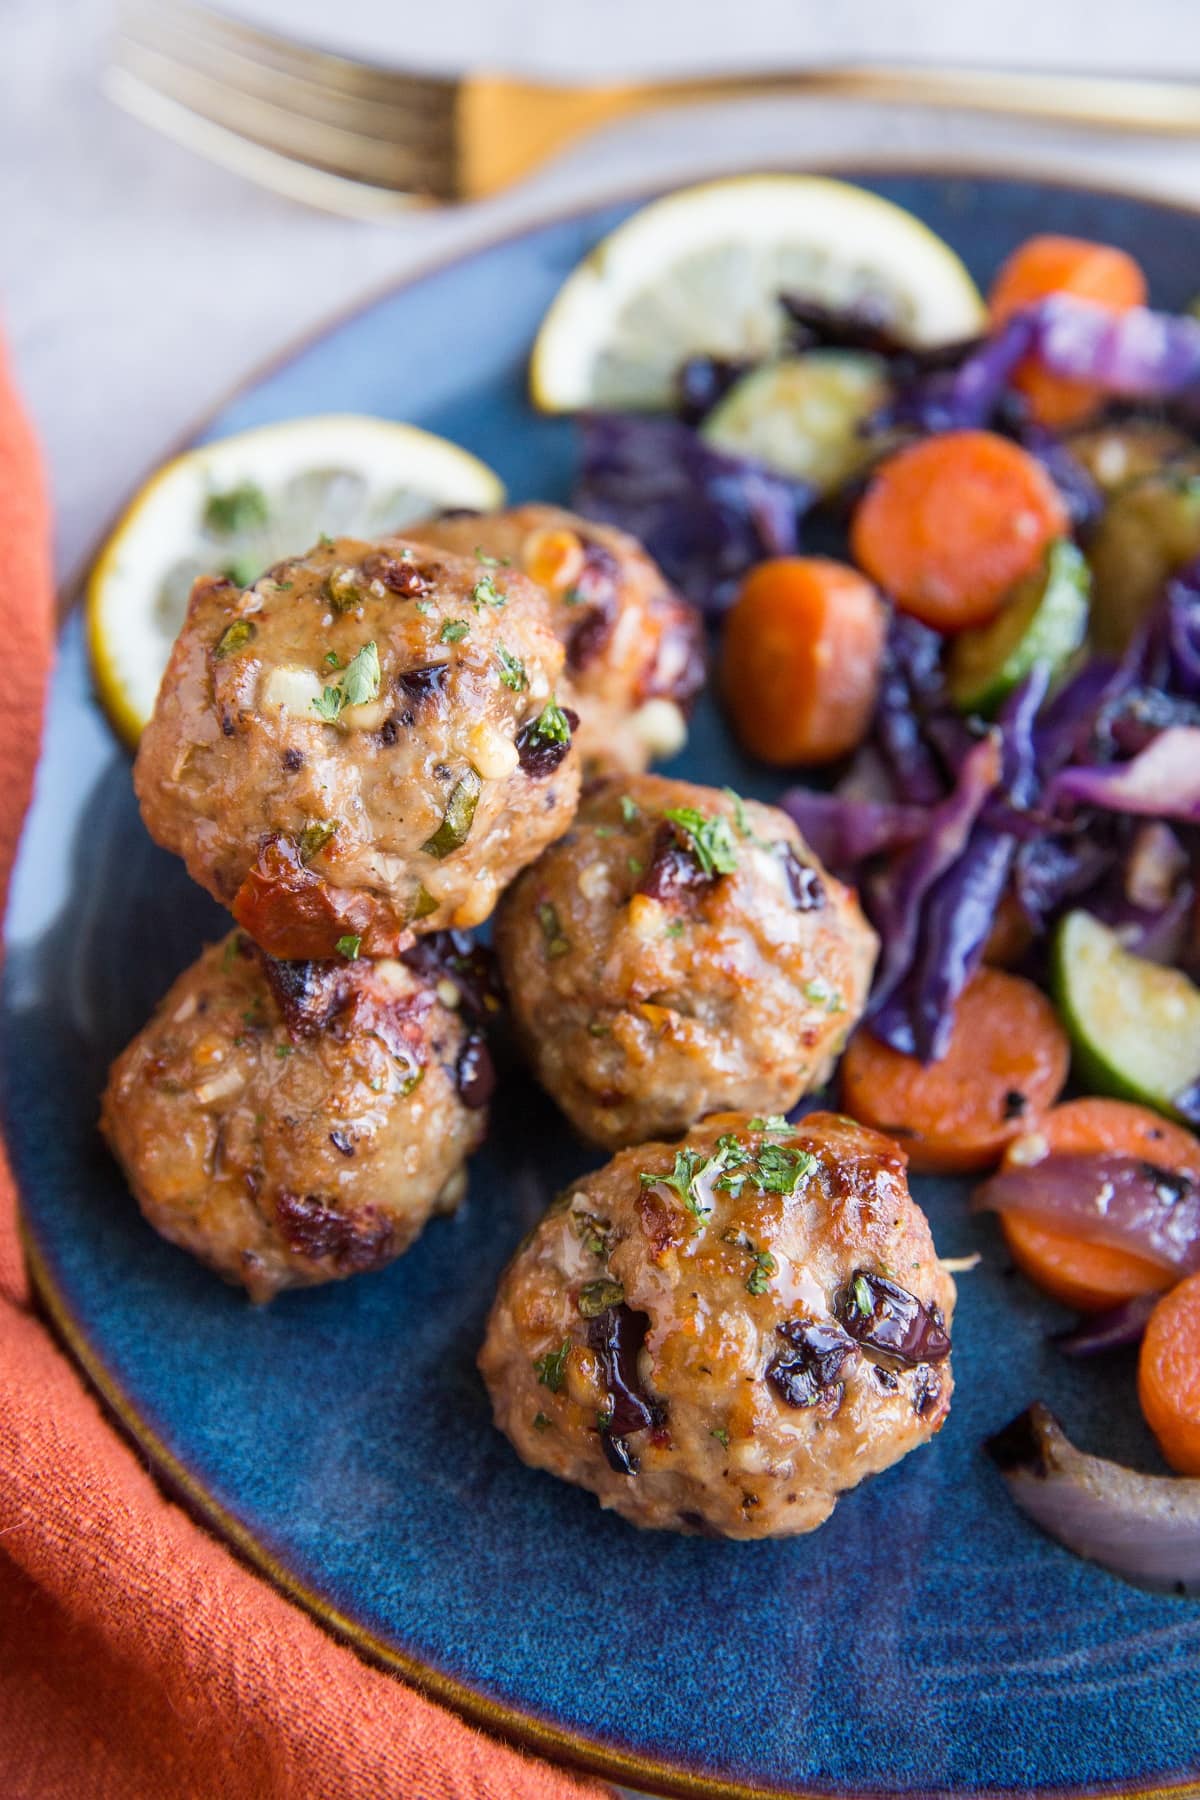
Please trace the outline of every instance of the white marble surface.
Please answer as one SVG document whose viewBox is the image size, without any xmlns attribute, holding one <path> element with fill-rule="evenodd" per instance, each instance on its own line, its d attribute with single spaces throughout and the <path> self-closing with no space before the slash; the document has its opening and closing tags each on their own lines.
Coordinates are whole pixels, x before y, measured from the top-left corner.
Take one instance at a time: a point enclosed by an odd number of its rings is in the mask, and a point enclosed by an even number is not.
<svg viewBox="0 0 1200 1800">
<path fill-rule="evenodd" d="M 56 498 L 59 565 L 65 579 L 136 479 L 221 394 L 275 349 L 360 293 L 454 246 L 580 199 L 734 166 L 908 154 L 945 162 L 998 161 L 1108 175 L 1122 183 L 1200 199 L 1200 145 L 1089 137 L 966 117 L 788 100 L 645 118 L 590 142 L 526 187 L 485 207 L 369 225 L 323 216 L 263 192 L 160 139 L 113 108 L 98 89 L 109 10 L 106 0 L 0 0 L 5 52 L 0 68 L 0 281 L 7 327 L 49 457 Z M 725 0 L 604 0 L 449 0 L 426 10 L 353 0 L 334 10 L 313 0 L 241 0 L 263 18 L 291 16 L 328 40 L 335 18 L 346 42 L 369 35 L 396 54 L 400 19 L 414 59 L 444 65 L 466 44 L 475 58 L 578 70 L 692 65 L 869 50 L 1065 61 L 1076 43 L 1095 64 L 1184 68 L 1200 64 L 1193 0 L 1145 0 L 1136 14 L 1084 0 L 1010 0 L 1000 29 L 991 9 L 931 0 L 848 0 L 799 32 L 800 7 L 771 0 L 738 0 L 736 42 L 731 42 Z"/>
<path fill-rule="evenodd" d="M 484 207 L 367 226 L 317 214 L 260 191 L 154 136 L 116 111 L 99 93 L 109 10 L 105 0 L 0 0 L 5 55 L 0 63 L 0 277 L 5 323 L 48 456 L 56 499 L 58 567 L 67 580 L 138 477 L 223 393 L 279 347 L 361 293 L 466 243 L 578 201 L 729 168 L 904 156 L 944 164 L 997 163 L 1078 174 L 1200 202 L 1200 144 L 1109 138 L 960 117 L 810 102 L 775 102 L 643 119 L 584 146 L 523 189 Z M 315 41 L 343 48 L 374 44 L 383 56 L 436 68 L 471 61 L 553 71 L 637 72 L 867 53 L 1200 73 L 1195 0 L 1144 0 L 1136 10 L 1088 0 L 1012 0 L 1000 10 L 948 0 L 845 0 L 822 15 L 785 0 L 604 0 L 444 0 L 425 10 L 370 0 L 243 0 L 242 12 L 276 24 L 289 19 Z"/>
</svg>

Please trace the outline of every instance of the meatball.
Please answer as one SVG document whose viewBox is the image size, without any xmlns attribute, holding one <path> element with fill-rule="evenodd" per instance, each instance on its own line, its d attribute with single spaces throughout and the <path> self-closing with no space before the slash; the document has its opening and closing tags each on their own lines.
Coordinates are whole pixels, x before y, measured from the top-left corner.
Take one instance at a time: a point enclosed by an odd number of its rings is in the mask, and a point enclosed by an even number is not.
<svg viewBox="0 0 1200 1800">
<path fill-rule="evenodd" d="M 431 543 L 468 553 L 478 550 L 523 571 L 550 593 L 554 624 L 563 642 L 580 715 L 578 739 L 586 770 L 644 770 L 652 758 L 674 754 L 686 742 L 686 717 L 704 679 L 703 631 L 698 612 L 668 585 L 661 573 L 633 536 L 547 505 L 530 504 L 492 515 L 453 515 L 413 530 Z"/>
<path fill-rule="evenodd" d="M 712 1110 L 783 1112 L 824 1080 L 866 1000 L 877 944 L 853 894 L 823 870 L 783 812 L 724 792 L 647 775 L 603 780 L 586 791 L 574 825 L 506 894 L 497 915 L 495 942 L 516 1028 L 540 1080 L 582 1135 L 608 1148 L 679 1132 Z"/>
<path fill-rule="evenodd" d="M 840 1116 L 815 1113 L 798 1124 L 729 1114 L 708 1120 L 680 1144 L 631 1147 L 563 1193 L 521 1248 L 503 1276 L 479 1360 L 498 1423 L 525 1461 L 584 1487 L 636 1525 L 747 1539 L 811 1531 L 828 1517 L 839 1494 L 895 1462 L 941 1428 L 952 1393 L 949 1334 L 955 1286 L 936 1258 L 927 1221 L 908 1193 L 903 1152 L 889 1139 Z"/>
<path fill-rule="evenodd" d="M 198 580 L 137 757 L 134 780 L 147 827 L 273 956 L 291 959 L 332 957 L 347 938 L 368 955 L 395 955 L 410 931 L 479 924 L 512 877 L 567 827 L 580 781 L 567 694 L 560 686 L 565 651 L 548 624 L 546 596 L 523 576 L 392 539 L 375 546 L 349 540 L 323 543 L 242 590 L 220 577 Z"/>
<path fill-rule="evenodd" d="M 382 1266 L 406 1250 L 432 1213 L 454 1210 L 465 1190 L 465 1159 L 484 1137 L 489 1081 L 486 1047 L 464 1013 L 457 983 L 412 969 L 401 962 L 273 963 L 237 932 L 206 952 L 174 984 L 154 1016 L 113 1065 L 102 1105 L 102 1128 L 150 1224 L 263 1302 L 285 1287 L 325 1282 Z"/>
</svg>

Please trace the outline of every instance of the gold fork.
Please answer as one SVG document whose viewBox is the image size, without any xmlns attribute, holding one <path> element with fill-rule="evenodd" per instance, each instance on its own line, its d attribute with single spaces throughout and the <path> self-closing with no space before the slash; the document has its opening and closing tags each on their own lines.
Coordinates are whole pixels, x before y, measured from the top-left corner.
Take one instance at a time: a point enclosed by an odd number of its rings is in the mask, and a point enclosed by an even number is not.
<svg viewBox="0 0 1200 1800">
<path fill-rule="evenodd" d="M 455 79 L 392 70 L 343 58 L 234 21 L 190 0 L 121 0 L 108 91 L 127 109 L 185 142 L 276 187 L 340 210 L 376 212 L 418 200 L 459 201 L 488 196 L 519 181 L 575 140 L 605 125 L 648 109 L 767 95 L 836 96 L 878 102 L 972 110 L 1086 126 L 1180 135 L 1200 133 L 1200 86 L 1170 79 L 1031 73 L 928 66 L 825 66 L 794 73 L 735 74 L 593 87 L 556 85 L 482 73 Z"/>
</svg>

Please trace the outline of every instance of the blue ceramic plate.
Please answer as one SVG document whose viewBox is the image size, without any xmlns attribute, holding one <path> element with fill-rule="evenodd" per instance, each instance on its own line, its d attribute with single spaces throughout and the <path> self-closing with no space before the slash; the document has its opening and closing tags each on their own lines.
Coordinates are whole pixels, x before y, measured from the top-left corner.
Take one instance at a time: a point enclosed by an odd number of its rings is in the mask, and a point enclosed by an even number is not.
<svg viewBox="0 0 1200 1800">
<path fill-rule="evenodd" d="M 1054 1546 L 1013 1509 L 978 1445 L 1036 1394 L 1052 1402 L 1082 1445 L 1155 1466 L 1135 1402 L 1131 1360 L 1074 1368 L 1045 1345 L 1058 1313 L 1011 1273 L 991 1222 L 968 1218 L 961 1186 L 918 1182 L 943 1255 L 983 1250 L 983 1266 L 960 1280 L 954 1411 L 937 1442 L 845 1499 L 820 1533 L 793 1542 L 736 1545 L 637 1533 L 579 1492 L 524 1468 L 493 1428 L 473 1359 L 499 1270 L 558 1185 L 592 1161 L 520 1072 L 509 1071 L 492 1141 L 473 1166 L 469 1202 L 389 1270 L 255 1309 L 149 1230 L 96 1136 L 97 1103 L 106 1068 L 179 970 L 222 929 L 222 916 L 141 828 L 127 763 L 90 698 L 78 618 L 66 627 L 41 775 L 9 918 L 3 1030 L 3 1099 L 34 1271 L 53 1320 L 123 1423 L 185 1500 L 286 1590 L 361 1649 L 503 1735 L 657 1792 L 730 1795 L 1192 1792 L 1200 1763 L 1200 1608 L 1139 1592 Z M 572 425 L 533 416 L 524 394 L 526 354 L 543 309 L 569 268 L 631 208 L 620 204 L 549 224 L 424 277 L 333 327 L 230 402 L 208 426 L 210 436 L 297 414 L 354 409 L 415 421 L 466 445 L 499 469 L 515 498 L 566 496 L 574 460 Z M 947 235 L 982 281 L 1016 242 L 1037 229 L 1114 239 L 1139 257 L 1159 303 L 1178 308 L 1194 294 L 1200 262 L 1200 217 L 1136 200 L 1023 181 L 902 174 L 867 181 Z M 679 773 L 770 795 L 773 784 L 742 764 L 714 713 L 704 713 Z"/>
</svg>

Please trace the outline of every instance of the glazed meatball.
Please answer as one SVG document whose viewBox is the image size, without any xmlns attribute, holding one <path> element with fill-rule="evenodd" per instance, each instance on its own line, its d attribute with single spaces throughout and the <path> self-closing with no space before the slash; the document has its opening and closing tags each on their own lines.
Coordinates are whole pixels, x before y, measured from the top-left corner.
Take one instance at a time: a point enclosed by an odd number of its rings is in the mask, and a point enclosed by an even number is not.
<svg viewBox="0 0 1200 1800">
<path fill-rule="evenodd" d="M 927 1221 L 908 1193 L 903 1153 L 893 1141 L 837 1115 L 813 1114 L 798 1125 L 734 1115 L 712 1118 L 679 1145 L 653 1143 L 628 1149 L 563 1193 L 517 1254 L 502 1280 L 479 1361 L 499 1424 L 526 1462 L 579 1484 L 638 1526 L 756 1539 L 811 1531 L 828 1517 L 839 1494 L 895 1462 L 938 1431 L 948 1412 L 952 1389 L 949 1334 L 955 1285 L 937 1261 Z"/>
<path fill-rule="evenodd" d="M 560 685 L 565 652 L 549 625 L 545 594 L 523 576 L 393 539 L 375 546 L 349 540 L 325 543 L 242 590 L 220 577 L 198 580 L 138 754 L 134 780 L 147 827 L 272 955 L 288 959 L 333 957 L 348 938 L 367 955 L 394 955 L 415 930 L 471 926 L 486 919 L 504 885 L 566 827 L 575 806 L 579 781 L 568 696 Z"/>
<path fill-rule="evenodd" d="M 445 970 L 435 979 L 400 962 L 272 963 L 238 931 L 207 951 L 174 984 L 152 1019 L 114 1063 L 103 1100 L 102 1128 L 150 1224 L 263 1302 L 285 1287 L 325 1282 L 381 1266 L 404 1252 L 433 1213 L 453 1210 L 466 1190 L 465 1159 L 483 1138 L 490 1085 L 487 1053 L 463 1003 L 464 988 Z"/>
<path fill-rule="evenodd" d="M 686 717 L 704 679 L 703 630 L 697 611 L 667 584 L 661 572 L 634 538 L 619 530 L 546 505 L 530 504 L 492 515 L 455 515 L 413 529 L 430 542 L 469 554 L 478 550 L 526 573 L 550 594 L 554 625 L 563 641 L 580 717 L 579 744 L 586 771 L 644 770 L 652 759 L 676 753 L 686 741 Z"/>
<path fill-rule="evenodd" d="M 678 1133 L 712 1110 L 782 1112 L 823 1081 L 866 1002 L 877 942 L 852 893 L 823 871 L 783 812 L 730 794 L 648 775 L 604 780 L 586 792 L 574 825 L 506 894 L 497 915 L 495 942 L 517 1032 L 542 1083 L 583 1135 L 607 1148 Z"/>
</svg>

